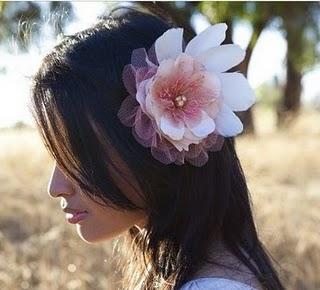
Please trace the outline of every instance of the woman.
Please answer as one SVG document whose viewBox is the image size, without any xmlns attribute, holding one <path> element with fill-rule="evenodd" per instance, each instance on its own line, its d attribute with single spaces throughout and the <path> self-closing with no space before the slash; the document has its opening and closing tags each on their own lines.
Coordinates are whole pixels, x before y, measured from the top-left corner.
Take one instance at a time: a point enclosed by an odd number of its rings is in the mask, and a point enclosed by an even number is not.
<svg viewBox="0 0 320 290">
<path fill-rule="evenodd" d="M 122 283 L 125 289 L 224 289 L 284 289 L 257 234 L 251 211 L 249 193 L 241 166 L 234 147 L 233 136 L 241 132 L 243 124 L 234 116 L 224 120 L 218 113 L 219 92 L 223 83 L 215 75 L 202 71 L 203 66 L 184 53 L 179 60 L 180 69 L 193 65 L 194 74 L 183 81 L 190 82 L 196 74 L 204 78 L 205 89 L 193 81 L 193 104 L 187 130 L 181 123 L 163 119 L 156 104 L 149 101 L 148 90 L 161 91 L 163 104 L 172 97 L 166 89 L 172 79 L 159 74 L 171 75 L 174 80 L 182 70 L 175 71 L 175 63 L 165 60 L 166 65 L 159 66 L 159 49 L 165 51 L 177 41 L 172 35 L 182 36 L 182 30 L 177 29 L 160 17 L 128 8 L 123 10 L 115 9 L 105 18 L 92 27 L 63 39 L 44 59 L 35 77 L 32 95 L 32 111 L 45 145 L 56 161 L 49 186 L 49 196 L 61 198 L 61 203 L 69 222 L 76 224 L 79 236 L 88 243 L 95 243 L 127 233 L 130 238 L 128 246 L 123 252 L 129 254 Z M 187 100 L 186 95 L 178 95 L 174 100 L 177 110 L 172 113 L 176 118 Z M 221 43 L 226 26 L 220 25 L 212 29 L 217 31 L 217 45 Z M 203 118 L 195 122 L 197 109 L 201 102 Z M 155 114 L 152 119 L 145 111 L 147 106 Z M 195 44 L 189 46 L 188 51 L 200 49 Z M 242 108 L 252 105 L 250 97 Z M 167 45 L 163 40 L 170 32 L 170 36 Z M 212 102 L 206 104 L 209 91 Z M 229 48 L 235 50 L 243 57 L 235 45 Z M 148 50 L 148 61 L 143 53 Z M 202 36 L 204 45 L 208 38 Z M 188 138 L 179 140 L 188 133 Z M 213 121 L 208 115 L 217 117 Z M 155 77 L 158 68 L 159 77 Z"/>
</svg>

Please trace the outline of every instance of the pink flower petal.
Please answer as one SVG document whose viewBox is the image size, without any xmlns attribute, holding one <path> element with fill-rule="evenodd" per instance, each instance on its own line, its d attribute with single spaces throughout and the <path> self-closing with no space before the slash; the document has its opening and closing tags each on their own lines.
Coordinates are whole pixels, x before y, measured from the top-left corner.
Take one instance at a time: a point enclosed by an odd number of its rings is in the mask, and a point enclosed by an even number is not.
<svg viewBox="0 0 320 290">
<path fill-rule="evenodd" d="M 184 53 L 183 53 L 179 55 L 174 64 L 176 69 L 181 75 L 188 76 L 192 75 L 195 69 L 194 66 L 194 59 L 188 55 Z M 172 74 L 172 69 L 171 72 Z"/>
</svg>

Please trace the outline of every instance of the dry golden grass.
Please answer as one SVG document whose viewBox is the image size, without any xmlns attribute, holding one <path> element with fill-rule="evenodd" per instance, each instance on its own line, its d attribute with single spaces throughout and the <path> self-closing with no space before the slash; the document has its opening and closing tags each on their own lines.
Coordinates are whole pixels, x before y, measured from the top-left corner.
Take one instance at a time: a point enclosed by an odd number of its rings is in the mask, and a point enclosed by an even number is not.
<svg viewBox="0 0 320 290">
<path fill-rule="evenodd" d="M 0 289 L 64 290 L 79 289 L 114 289 L 113 283 L 118 274 L 114 273 L 115 265 L 111 259 L 114 243 L 113 241 L 98 245 L 87 245 L 78 237 L 73 226 L 67 224 L 57 201 L 50 199 L 46 193 L 47 180 L 51 172 L 52 162 L 42 145 L 37 133 L 31 130 L 16 131 L 6 130 L 0 132 L 0 193 L 1 197 L 0 226 Z M 282 274 L 287 289 L 320 289 L 320 213 L 318 209 L 320 202 L 320 156 L 318 152 L 320 145 L 320 117 L 318 112 L 304 112 L 288 130 L 280 132 L 274 131 L 274 119 L 272 113 L 255 107 L 254 114 L 258 131 L 256 137 L 242 136 L 237 139 L 237 150 L 246 174 L 254 205 L 253 211 L 261 238 L 271 254 L 280 264 L 283 270 Z"/>
</svg>

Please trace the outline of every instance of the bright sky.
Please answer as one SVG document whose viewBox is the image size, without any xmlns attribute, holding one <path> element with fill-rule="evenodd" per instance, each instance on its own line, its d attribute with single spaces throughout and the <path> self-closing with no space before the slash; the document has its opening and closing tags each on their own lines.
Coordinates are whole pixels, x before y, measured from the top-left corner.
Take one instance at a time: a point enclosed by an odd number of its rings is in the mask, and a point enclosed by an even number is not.
<svg viewBox="0 0 320 290">
<path fill-rule="evenodd" d="M 9 53 L 0 48 L 0 68 L 6 68 L 6 74 L 0 74 L 0 86 L 1 90 L 0 99 L 0 127 L 4 127 L 9 126 L 20 120 L 32 124 L 32 119 L 27 109 L 27 100 L 29 96 L 30 87 L 30 83 L 29 79 L 36 70 L 44 54 L 49 51 L 56 41 L 44 32 L 43 39 L 46 40 L 41 42 L 41 47 L 32 47 L 28 53 L 22 54 L 17 51 Z M 281 34 L 276 30 L 269 29 L 262 33 L 255 48 L 250 64 L 248 74 L 248 79 L 252 87 L 255 88 L 265 82 L 272 80 L 276 74 L 281 81 L 284 77 L 284 63 L 286 51 L 286 44 Z M 66 33 L 69 34 L 83 29 L 91 25 L 99 14 L 105 9 L 105 3 L 101 2 L 73 2 L 75 10 L 76 19 L 70 23 L 66 29 Z M 320 76 L 320 67 L 304 76 L 303 81 L 304 90 L 303 93 L 303 100 L 310 100 L 315 97 L 320 95 L 320 90 L 318 83 Z M 236 27 L 233 41 L 245 49 L 250 35 L 250 28 L 245 22 Z M 209 25 L 200 17 L 195 17 L 194 22 L 197 34 Z"/>
</svg>

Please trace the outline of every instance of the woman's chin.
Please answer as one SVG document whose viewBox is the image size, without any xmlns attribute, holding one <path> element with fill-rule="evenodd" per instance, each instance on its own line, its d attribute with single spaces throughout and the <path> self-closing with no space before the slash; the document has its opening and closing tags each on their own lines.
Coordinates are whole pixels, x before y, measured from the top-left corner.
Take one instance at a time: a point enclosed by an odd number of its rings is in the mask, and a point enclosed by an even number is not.
<svg viewBox="0 0 320 290">
<path fill-rule="evenodd" d="M 105 238 L 102 238 L 98 233 L 91 231 L 87 231 L 82 225 L 78 224 L 76 225 L 77 229 L 77 233 L 80 238 L 85 242 L 89 244 L 94 244 L 99 242 L 103 240 L 105 240 Z"/>
<path fill-rule="evenodd" d="M 107 241 L 112 239 L 118 235 L 120 233 L 103 233 L 96 231 L 92 230 L 92 228 L 88 229 L 86 229 L 83 225 L 77 224 L 77 233 L 80 238 L 85 242 L 91 244 L 93 244 Z"/>
</svg>

